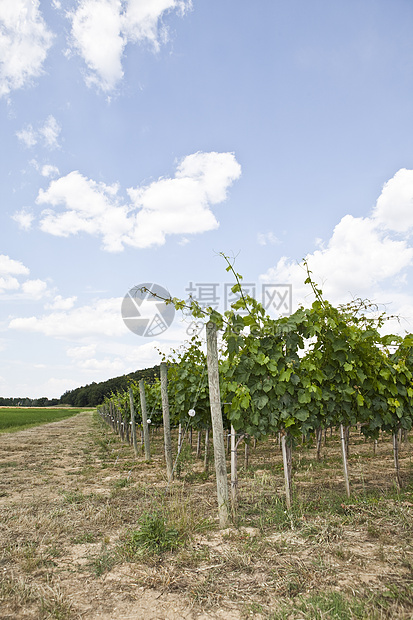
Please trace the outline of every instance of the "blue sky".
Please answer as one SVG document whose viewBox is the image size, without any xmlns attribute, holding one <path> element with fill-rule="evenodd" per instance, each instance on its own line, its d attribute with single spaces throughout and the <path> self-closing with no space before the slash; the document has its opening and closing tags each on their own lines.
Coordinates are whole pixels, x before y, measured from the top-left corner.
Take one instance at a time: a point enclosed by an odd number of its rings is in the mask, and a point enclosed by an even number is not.
<svg viewBox="0 0 413 620">
<path fill-rule="evenodd" d="M 123 297 L 135 285 L 154 282 L 168 289 L 173 296 L 186 297 L 188 285 L 215 284 L 216 301 L 223 310 L 226 283 L 231 282 L 219 252 L 236 256 L 236 268 L 260 295 L 262 285 L 292 284 L 293 305 L 311 302 L 299 261 L 305 256 L 327 297 L 336 304 L 360 295 L 385 304 L 388 312 L 401 314 L 402 322 L 391 324 L 391 331 L 411 331 L 413 319 L 412 265 L 413 191 L 413 5 L 407 0 L 292 1 L 264 0 L 91 0 L 72 1 L 0 0 L 0 103 L 1 113 L 0 184 L 0 396 L 57 397 L 67 390 L 158 363 L 157 347 L 166 351 L 186 338 L 187 325 L 177 317 L 170 328 L 154 339 L 133 334 L 123 323 L 120 310 Z"/>
</svg>

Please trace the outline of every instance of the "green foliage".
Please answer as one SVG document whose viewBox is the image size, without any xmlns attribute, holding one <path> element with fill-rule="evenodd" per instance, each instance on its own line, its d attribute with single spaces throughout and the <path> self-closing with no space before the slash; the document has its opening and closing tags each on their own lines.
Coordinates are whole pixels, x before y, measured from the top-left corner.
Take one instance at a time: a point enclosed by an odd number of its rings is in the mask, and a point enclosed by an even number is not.
<svg viewBox="0 0 413 620">
<path fill-rule="evenodd" d="M 126 549 L 130 555 L 151 554 L 160 554 L 164 552 L 173 550 L 182 545 L 179 533 L 177 530 L 167 525 L 166 519 L 162 512 L 160 510 L 152 512 L 144 513 L 139 520 L 140 529 L 132 532 L 126 544 Z"/>
<path fill-rule="evenodd" d="M 235 280 L 232 292 L 240 297 L 223 316 L 212 308 L 203 309 L 194 300 L 188 304 L 174 298 L 165 301 L 182 310 L 187 309 L 196 318 L 213 321 L 223 332 L 223 348 L 220 362 L 221 394 L 226 419 L 224 425 L 233 424 L 235 430 L 257 438 L 281 432 L 287 434 L 290 442 L 303 433 L 306 437 L 318 429 L 343 424 L 347 426 L 361 423 L 364 435 L 376 438 L 380 430 L 395 433 L 398 429 L 410 430 L 413 418 L 413 334 L 402 338 L 393 335 L 382 337 L 379 331 L 388 317 L 370 302 L 357 299 L 348 304 L 335 307 L 323 298 L 322 292 L 313 281 L 308 266 L 306 283 L 311 287 L 315 300 L 309 309 L 300 308 L 290 316 L 276 319 L 269 317 L 261 304 L 243 292 L 241 276 L 235 270 L 229 258 L 222 254 Z M 195 336 L 180 349 L 172 351 L 168 361 L 168 390 L 172 423 L 202 429 L 210 425 L 210 412 L 206 357 L 201 341 Z M 148 408 L 158 411 L 161 424 L 161 414 L 154 403 L 160 400 L 160 381 L 154 381 L 147 389 Z M 127 391 L 110 396 L 130 419 Z M 195 409 L 195 415 L 189 419 L 188 412 Z M 139 408 L 137 395 L 135 401 L 137 412 Z"/>
<path fill-rule="evenodd" d="M 185 425 L 190 422 L 194 428 L 199 429 L 206 428 L 210 423 L 210 411 L 207 366 L 206 356 L 202 348 L 202 344 L 198 337 L 194 336 L 182 349 L 172 351 L 169 358 L 168 371 L 168 392 L 170 403 L 171 423 L 176 424 L 181 423 Z M 192 408 L 196 414 L 189 419 L 188 413 Z"/>
<path fill-rule="evenodd" d="M 310 309 L 299 308 L 293 315 L 275 320 L 266 315 L 261 305 L 244 295 L 226 316 L 227 326 L 224 336 L 227 346 L 227 401 L 232 401 L 226 413 L 236 429 L 257 437 L 279 432 L 286 432 L 291 436 L 305 435 L 321 427 L 362 423 L 365 435 L 376 436 L 380 429 L 396 432 L 400 428 L 409 429 L 412 424 L 412 403 L 413 387 L 411 370 L 413 358 L 411 335 L 402 340 L 395 336 L 381 337 L 379 331 L 386 317 L 382 315 L 369 315 L 371 303 L 358 301 L 336 308 L 322 298 L 321 292 L 312 281 L 309 271 L 306 283 L 311 285 L 316 299 Z M 248 314 L 241 317 L 233 310 L 235 306 L 248 309 Z M 400 344 L 396 354 L 388 355 L 388 345 Z"/>
</svg>

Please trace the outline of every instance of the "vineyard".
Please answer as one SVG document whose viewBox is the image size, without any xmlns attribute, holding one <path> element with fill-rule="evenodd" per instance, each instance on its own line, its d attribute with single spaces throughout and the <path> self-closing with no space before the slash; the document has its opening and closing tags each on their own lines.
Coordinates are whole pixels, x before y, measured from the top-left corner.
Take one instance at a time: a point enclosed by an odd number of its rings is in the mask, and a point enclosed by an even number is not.
<svg viewBox="0 0 413 620">
<path fill-rule="evenodd" d="M 210 429 L 213 437 L 219 518 L 221 527 L 229 525 L 230 510 L 225 459 L 224 428 L 228 429 L 231 447 L 231 509 L 234 517 L 237 507 L 237 462 L 239 445 L 243 440 L 247 454 L 251 442 L 277 436 L 283 453 L 286 507 L 292 508 L 292 470 L 293 448 L 299 439 L 303 443 L 316 440 L 319 454 L 322 438 L 329 429 L 339 429 L 342 452 L 344 483 L 347 495 L 351 495 L 347 463 L 349 430 L 354 427 L 375 445 L 381 432 L 392 436 L 396 484 L 400 489 L 403 483 L 399 465 L 400 442 L 406 441 L 413 422 L 413 336 L 380 335 L 380 329 L 389 318 L 371 303 L 361 300 L 336 308 L 326 301 L 312 279 L 308 267 L 306 284 L 310 284 L 315 300 L 310 309 L 301 308 L 290 316 L 274 320 L 267 315 L 262 305 L 242 292 L 241 277 L 225 259 L 237 282 L 231 290 L 240 297 L 223 316 L 211 308 L 203 309 L 195 302 L 190 305 L 191 314 L 198 319 L 207 317 L 207 353 L 197 335 L 161 363 L 161 378 L 146 386 L 143 378 L 137 387 L 132 381 L 128 391 L 111 395 L 98 410 L 102 416 L 123 439 L 132 442 L 137 455 L 136 423 L 141 427 L 146 459 L 150 461 L 148 407 L 150 412 L 149 422 L 154 426 L 164 425 L 165 457 L 168 482 L 173 480 L 172 450 L 170 436 L 171 424 L 179 427 L 178 461 L 183 437 L 188 430 L 198 432 L 198 453 L 202 432 L 206 435 L 205 462 L 207 467 Z M 172 299 L 167 301 L 182 309 L 184 301 Z M 221 348 L 218 352 L 217 330 L 222 332 Z"/>
<path fill-rule="evenodd" d="M 189 310 L 197 320 L 205 322 L 207 341 L 196 335 L 161 361 L 159 378 L 130 380 L 128 388 L 108 396 L 95 413 L 87 412 L 43 427 L 3 436 L 0 444 L 2 548 L 0 591 L 4 618 L 170 619 L 335 620 L 413 618 L 413 477 L 411 440 L 413 381 L 413 336 L 380 335 L 387 317 L 370 304 L 359 300 L 337 309 L 327 302 L 308 274 L 308 283 L 315 300 L 311 307 L 274 321 L 259 303 L 243 294 L 240 277 L 234 272 L 239 299 L 224 316 L 191 302 Z M 167 301 L 180 309 L 187 304 L 177 299 Z"/>
</svg>

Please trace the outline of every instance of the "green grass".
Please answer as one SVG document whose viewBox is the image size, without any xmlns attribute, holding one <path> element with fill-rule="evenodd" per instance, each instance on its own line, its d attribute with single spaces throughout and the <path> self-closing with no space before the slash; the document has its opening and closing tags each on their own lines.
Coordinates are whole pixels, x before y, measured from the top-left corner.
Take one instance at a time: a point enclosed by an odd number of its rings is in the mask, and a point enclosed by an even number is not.
<svg viewBox="0 0 413 620">
<path fill-rule="evenodd" d="M 0 433 L 21 431 L 25 429 L 43 424 L 62 420 L 73 416 L 84 410 L 80 408 L 64 408 L 60 409 L 50 408 L 25 408 L 0 408 Z"/>
</svg>

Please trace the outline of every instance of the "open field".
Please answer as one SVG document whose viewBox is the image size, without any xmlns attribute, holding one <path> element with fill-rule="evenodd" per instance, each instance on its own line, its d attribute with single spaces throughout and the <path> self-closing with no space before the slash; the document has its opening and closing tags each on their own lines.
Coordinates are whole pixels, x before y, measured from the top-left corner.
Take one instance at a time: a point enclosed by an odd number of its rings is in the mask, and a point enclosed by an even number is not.
<svg viewBox="0 0 413 620">
<path fill-rule="evenodd" d="M 372 445 L 352 433 L 349 466 L 353 496 L 349 500 L 344 493 L 338 438 L 328 436 L 318 463 L 314 447 L 297 447 L 294 453 L 294 508 L 287 513 L 284 503 L 282 460 L 277 440 L 264 441 L 251 450 L 249 469 L 243 470 L 243 457 L 239 456 L 240 477 L 239 508 L 233 527 L 220 533 L 218 527 L 214 477 L 204 473 L 202 463 L 186 443 L 179 467 L 179 478 L 167 489 L 163 463 L 161 430 L 152 437 L 153 458 L 149 464 L 134 456 L 130 445 L 121 444 L 92 412 L 84 412 L 72 418 L 0 437 L 0 616 L 1 620 L 76 619 L 130 620 L 227 619 L 306 620 L 413 619 L 413 445 L 404 443 L 400 455 L 404 486 L 402 493 L 395 487 L 390 437 L 382 438 L 374 455 Z"/>
<path fill-rule="evenodd" d="M 84 410 L 79 408 L 69 408 L 45 407 L 41 408 L 27 407 L 0 407 L 0 433 L 5 432 L 13 432 L 25 429 L 42 424 L 61 420 L 72 416 Z"/>
</svg>

